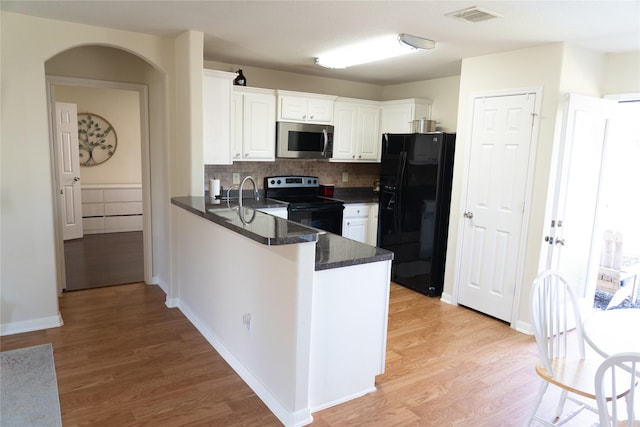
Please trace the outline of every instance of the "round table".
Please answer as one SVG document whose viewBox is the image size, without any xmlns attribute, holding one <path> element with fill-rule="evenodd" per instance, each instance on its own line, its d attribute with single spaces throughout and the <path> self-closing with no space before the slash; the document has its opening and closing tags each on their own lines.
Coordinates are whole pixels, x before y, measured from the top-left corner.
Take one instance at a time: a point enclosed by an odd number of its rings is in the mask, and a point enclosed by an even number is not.
<svg viewBox="0 0 640 427">
<path fill-rule="evenodd" d="M 604 357 L 623 352 L 636 352 L 640 353 L 640 309 L 617 309 L 613 310 L 596 311 L 584 320 L 583 325 L 583 331 L 585 339 L 591 347 Z"/>
</svg>

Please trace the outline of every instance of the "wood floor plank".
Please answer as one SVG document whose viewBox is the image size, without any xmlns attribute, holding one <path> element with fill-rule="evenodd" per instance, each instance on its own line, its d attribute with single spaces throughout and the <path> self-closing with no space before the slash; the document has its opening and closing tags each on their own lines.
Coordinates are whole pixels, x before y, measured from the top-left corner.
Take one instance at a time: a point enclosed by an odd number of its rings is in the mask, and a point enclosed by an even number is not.
<svg viewBox="0 0 640 427">
<path fill-rule="evenodd" d="M 144 262 L 143 235 L 142 231 L 106 233 L 84 235 L 82 238 L 64 241 L 64 248 L 66 283 L 66 290 L 70 291 L 137 282 L 144 280 Z"/>
<path fill-rule="evenodd" d="M 66 293 L 60 298 L 60 308 L 65 324 L 61 328 L 0 337 L 0 349 L 6 350 L 51 342 L 53 346 L 64 426 L 280 426 L 280 422 L 179 311 L 165 307 L 165 294 L 157 287 L 138 283 Z M 450 306 L 392 283 L 390 299 L 386 369 L 376 380 L 377 391 L 343 404 L 314 413 L 313 426 L 520 426 L 540 383 L 533 368 L 537 356 L 534 338 L 516 332 L 502 322 L 461 307 Z M 552 409 L 556 403 L 551 401 L 542 407 Z"/>
</svg>

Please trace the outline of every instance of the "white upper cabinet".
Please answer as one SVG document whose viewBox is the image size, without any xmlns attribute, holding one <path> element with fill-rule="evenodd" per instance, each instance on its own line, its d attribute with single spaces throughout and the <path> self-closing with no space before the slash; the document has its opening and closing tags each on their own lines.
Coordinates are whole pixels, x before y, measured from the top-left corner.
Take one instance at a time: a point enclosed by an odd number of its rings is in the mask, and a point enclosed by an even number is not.
<svg viewBox="0 0 640 427">
<path fill-rule="evenodd" d="M 233 89 L 231 138 L 232 156 L 232 161 L 275 161 L 275 132 L 276 110 L 276 96 L 274 90 L 242 87 L 237 86 Z"/>
<path fill-rule="evenodd" d="M 231 73 L 204 69 L 203 74 L 203 157 L 204 164 L 232 164 L 230 143 L 231 123 L 231 117 L 230 112 L 232 92 L 232 82 L 237 74 Z"/>
<path fill-rule="evenodd" d="M 381 153 L 381 139 L 380 124 L 381 108 L 379 102 L 371 101 L 339 98 L 335 103 L 334 116 L 334 144 L 332 161 L 349 162 L 379 162 Z"/>
<path fill-rule="evenodd" d="M 333 124 L 334 105 L 336 97 L 334 96 L 306 93 L 285 91 L 278 91 L 278 120 L 307 123 Z"/>
<path fill-rule="evenodd" d="M 401 100 L 387 101 L 382 102 L 382 133 L 412 133 L 412 121 L 424 118 L 430 119 L 431 115 L 431 109 L 432 101 L 427 99 L 405 99 Z"/>
</svg>

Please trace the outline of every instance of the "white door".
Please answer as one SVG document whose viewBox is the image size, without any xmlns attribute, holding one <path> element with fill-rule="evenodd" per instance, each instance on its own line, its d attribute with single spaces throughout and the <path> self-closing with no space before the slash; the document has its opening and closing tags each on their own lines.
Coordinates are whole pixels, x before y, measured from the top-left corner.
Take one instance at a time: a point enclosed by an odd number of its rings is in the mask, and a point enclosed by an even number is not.
<svg viewBox="0 0 640 427">
<path fill-rule="evenodd" d="M 511 320 L 515 288 L 518 280 L 518 270 L 527 183 L 530 148 L 532 141 L 536 95 L 532 93 L 514 95 L 479 98 L 474 99 L 470 159 L 465 207 L 465 219 L 462 237 L 462 254 L 458 282 L 458 303 L 505 321 Z"/>
<path fill-rule="evenodd" d="M 595 291 L 602 238 L 602 231 L 597 227 L 598 209 L 598 197 L 608 121 L 612 116 L 616 105 L 614 101 L 571 94 L 567 94 L 564 104 L 561 134 L 557 151 L 555 173 L 551 179 L 554 184 L 551 215 L 548 219 L 549 233 L 545 238 L 547 244 L 546 268 L 558 270 L 573 284 L 579 296 L 589 298 L 592 302 Z"/>
<path fill-rule="evenodd" d="M 60 219 L 62 223 L 63 240 L 75 239 L 83 237 L 81 201 L 80 171 L 77 120 L 77 109 L 76 104 L 56 102 L 55 107 L 55 142 L 58 174 Z"/>
</svg>

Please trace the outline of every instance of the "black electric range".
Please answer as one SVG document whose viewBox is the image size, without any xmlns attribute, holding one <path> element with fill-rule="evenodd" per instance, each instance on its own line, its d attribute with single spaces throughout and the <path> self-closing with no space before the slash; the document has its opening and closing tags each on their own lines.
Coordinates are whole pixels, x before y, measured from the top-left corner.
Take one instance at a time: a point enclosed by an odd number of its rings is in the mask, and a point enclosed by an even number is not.
<svg viewBox="0 0 640 427">
<path fill-rule="evenodd" d="M 319 195 L 319 177 L 307 176 L 274 176 L 264 178 L 265 197 L 282 202 L 288 203 L 288 219 L 306 225 L 333 233 L 342 236 L 342 225 L 344 205 L 341 201 Z"/>
</svg>

